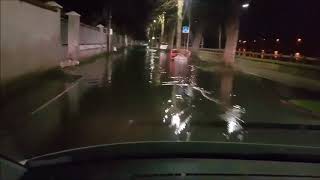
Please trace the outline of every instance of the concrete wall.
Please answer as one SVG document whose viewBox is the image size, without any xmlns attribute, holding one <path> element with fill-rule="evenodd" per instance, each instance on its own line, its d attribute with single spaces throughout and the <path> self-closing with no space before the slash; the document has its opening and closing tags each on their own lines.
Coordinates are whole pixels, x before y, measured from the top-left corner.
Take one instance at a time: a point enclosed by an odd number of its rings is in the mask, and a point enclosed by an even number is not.
<svg viewBox="0 0 320 180">
<path fill-rule="evenodd" d="M 35 72 L 42 71 L 58 66 L 62 57 L 61 54 L 60 19 L 60 12 L 51 10 L 41 7 L 19 0 L 1 0 L 1 22 L 1 68 L 1 82 L 12 80 L 24 74 Z"/>
<path fill-rule="evenodd" d="M 80 45 L 86 45 L 101 44 L 105 44 L 106 42 L 106 34 L 102 32 L 99 31 L 99 28 L 95 27 L 93 27 L 83 24 L 81 24 L 80 27 Z"/>
<path fill-rule="evenodd" d="M 81 49 L 80 52 L 79 56 L 80 58 L 80 62 L 84 60 L 86 60 L 86 58 L 99 54 L 104 53 L 102 52 L 106 52 L 107 48 L 106 50 L 106 45 L 81 45 L 80 48 Z M 96 47 L 91 47 L 94 46 Z"/>
<path fill-rule="evenodd" d="M 61 19 L 61 6 L 54 2 L 50 2 L 44 4 L 36 0 L 0 0 L 1 14 L 1 43 L 0 76 L 0 86 L 5 85 L 9 82 L 28 74 L 43 72 L 63 64 L 68 65 L 70 61 L 83 59 L 103 52 L 107 50 L 107 34 L 103 25 L 99 25 L 95 27 L 90 26 L 80 23 L 81 15 L 73 11 L 66 13 Z M 113 41 L 112 46 L 120 47 L 125 46 L 125 37 L 114 34 L 112 37 Z"/>
<path fill-rule="evenodd" d="M 80 23 L 80 52 L 79 54 L 80 60 L 92 56 L 99 54 L 106 51 L 107 35 L 104 31 L 104 27 L 102 25 L 98 25 L 98 27 L 94 27 L 84 24 Z"/>
</svg>

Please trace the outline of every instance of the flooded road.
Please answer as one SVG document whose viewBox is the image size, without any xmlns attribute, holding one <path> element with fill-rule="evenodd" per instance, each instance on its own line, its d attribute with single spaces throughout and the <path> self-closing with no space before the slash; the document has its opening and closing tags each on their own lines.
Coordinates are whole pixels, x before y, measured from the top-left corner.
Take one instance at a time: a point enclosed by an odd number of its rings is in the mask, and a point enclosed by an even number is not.
<svg viewBox="0 0 320 180">
<path fill-rule="evenodd" d="M 198 67 L 195 59 L 190 61 L 171 61 L 165 52 L 151 52 L 141 48 L 126 50 L 119 54 L 102 58 L 68 71 L 70 74 L 83 76 L 78 80 L 73 82 L 65 83 L 66 91 L 34 111 L 20 124 L 16 124 L 7 130 L 8 134 L 0 136 L 0 152 L 13 158 L 20 160 L 36 156 L 68 149 L 95 145 L 126 142 L 149 141 L 208 141 L 241 142 L 264 144 L 275 144 L 320 146 L 320 119 L 307 114 L 285 104 L 285 100 L 293 98 L 320 98 L 317 94 L 287 87 L 273 82 L 220 67 L 214 67 L 212 72 L 203 71 Z"/>
</svg>

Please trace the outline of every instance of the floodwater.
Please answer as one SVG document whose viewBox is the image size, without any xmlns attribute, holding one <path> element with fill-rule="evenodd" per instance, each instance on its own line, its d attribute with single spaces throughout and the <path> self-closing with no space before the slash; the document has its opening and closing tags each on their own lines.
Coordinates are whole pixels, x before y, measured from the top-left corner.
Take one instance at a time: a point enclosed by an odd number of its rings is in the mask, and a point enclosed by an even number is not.
<svg viewBox="0 0 320 180">
<path fill-rule="evenodd" d="M 83 76 L 79 80 L 71 82 L 64 82 L 63 85 L 67 90 L 30 113 L 28 117 L 8 126 L 0 137 L 0 153 L 17 160 L 21 160 L 53 152 L 74 148 L 105 144 L 125 142 L 158 141 L 188 141 L 241 142 L 263 144 L 274 144 L 320 146 L 320 119 L 290 106 L 284 101 L 294 98 L 305 98 L 320 99 L 319 93 L 300 89 L 295 89 L 270 81 L 214 65 L 209 73 L 198 68 L 196 59 L 188 61 L 171 61 L 165 52 L 151 52 L 141 48 L 134 48 L 109 57 L 104 57 L 76 68 L 67 70 L 70 74 Z M 10 121 L 7 117 L 6 121 Z"/>
</svg>

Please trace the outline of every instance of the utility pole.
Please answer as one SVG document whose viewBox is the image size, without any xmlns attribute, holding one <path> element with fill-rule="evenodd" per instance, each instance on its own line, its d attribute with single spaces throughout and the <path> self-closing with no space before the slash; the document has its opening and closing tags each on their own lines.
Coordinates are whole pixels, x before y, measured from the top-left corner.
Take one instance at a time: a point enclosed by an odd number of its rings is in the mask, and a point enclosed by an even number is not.
<svg viewBox="0 0 320 180">
<path fill-rule="evenodd" d="M 108 42 L 107 46 L 108 52 L 111 52 L 112 46 L 111 48 L 112 44 L 112 32 L 111 28 L 113 27 L 111 27 L 112 23 L 112 14 L 111 10 L 109 10 L 108 25 L 108 30 L 107 34 L 108 32 L 107 38 L 108 36 Z"/>
<path fill-rule="evenodd" d="M 204 48 L 204 37 L 202 35 L 201 39 L 201 43 L 200 48 Z"/>
<path fill-rule="evenodd" d="M 223 48 L 222 47 L 222 27 L 220 23 L 219 28 L 219 49 Z"/>
<path fill-rule="evenodd" d="M 189 18 L 188 16 L 189 20 L 189 32 L 187 38 L 187 48 L 186 48 L 188 51 L 189 47 L 190 38 L 191 28 L 191 16 L 192 4 L 192 0 L 190 0 L 189 9 Z"/>
</svg>

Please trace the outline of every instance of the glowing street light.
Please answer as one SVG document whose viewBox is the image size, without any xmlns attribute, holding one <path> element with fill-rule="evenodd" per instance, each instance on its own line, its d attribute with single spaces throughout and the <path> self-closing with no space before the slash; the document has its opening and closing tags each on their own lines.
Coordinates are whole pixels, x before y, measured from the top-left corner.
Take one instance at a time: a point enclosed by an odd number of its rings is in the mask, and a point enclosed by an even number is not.
<svg viewBox="0 0 320 180">
<path fill-rule="evenodd" d="M 154 23 L 156 23 L 156 20 L 153 20 Z"/>
<path fill-rule="evenodd" d="M 246 8 L 245 9 L 249 8 L 250 4 L 248 3 L 246 3 L 242 5 L 242 8 Z"/>
<path fill-rule="evenodd" d="M 294 56 L 296 60 L 300 60 L 301 58 L 301 53 L 297 52 L 296 52 Z"/>
<path fill-rule="evenodd" d="M 280 42 L 280 39 L 276 39 L 276 42 Z"/>
<path fill-rule="evenodd" d="M 302 42 L 302 40 L 303 39 L 299 38 L 298 37 L 297 42 L 301 43 L 299 42 Z"/>
<path fill-rule="evenodd" d="M 153 36 L 152 39 L 153 40 L 156 38 Z"/>
</svg>

